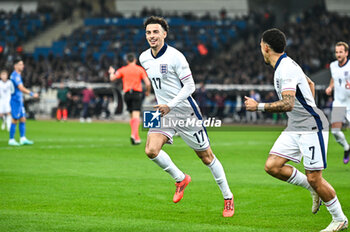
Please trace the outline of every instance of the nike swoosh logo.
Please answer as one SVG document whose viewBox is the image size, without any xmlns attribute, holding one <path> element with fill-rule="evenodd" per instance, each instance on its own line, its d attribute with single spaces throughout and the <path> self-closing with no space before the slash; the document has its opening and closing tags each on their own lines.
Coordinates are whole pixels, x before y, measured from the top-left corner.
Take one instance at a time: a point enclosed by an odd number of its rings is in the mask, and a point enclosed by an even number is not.
<svg viewBox="0 0 350 232">
<path fill-rule="evenodd" d="M 145 71 L 146 71 L 150 68 L 146 68 Z"/>
<path fill-rule="evenodd" d="M 311 165 L 318 163 L 318 161 L 316 162 L 310 162 L 310 166 Z"/>
<path fill-rule="evenodd" d="M 206 144 L 201 144 L 203 145 L 198 145 L 201 147 L 205 145 Z"/>
</svg>

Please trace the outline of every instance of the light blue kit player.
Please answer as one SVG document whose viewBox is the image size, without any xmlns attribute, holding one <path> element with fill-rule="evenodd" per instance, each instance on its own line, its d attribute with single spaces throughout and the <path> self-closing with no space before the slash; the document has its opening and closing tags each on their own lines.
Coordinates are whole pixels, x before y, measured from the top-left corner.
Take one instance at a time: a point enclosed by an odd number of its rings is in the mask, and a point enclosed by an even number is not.
<svg viewBox="0 0 350 232">
<path fill-rule="evenodd" d="M 12 122 L 10 129 L 10 136 L 9 140 L 8 145 L 13 146 L 26 145 L 30 145 L 34 142 L 29 140 L 25 137 L 26 128 L 25 124 L 26 120 L 23 99 L 23 93 L 30 95 L 32 97 L 37 98 L 40 96 L 36 93 L 32 92 L 23 86 L 21 74 L 24 68 L 24 64 L 21 58 L 16 58 L 14 61 L 14 70 L 10 76 L 10 79 L 14 87 L 11 95 L 10 106 L 11 106 Z M 19 121 L 20 143 L 17 142 L 14 138 L 18 121 Z"/>
</svg>

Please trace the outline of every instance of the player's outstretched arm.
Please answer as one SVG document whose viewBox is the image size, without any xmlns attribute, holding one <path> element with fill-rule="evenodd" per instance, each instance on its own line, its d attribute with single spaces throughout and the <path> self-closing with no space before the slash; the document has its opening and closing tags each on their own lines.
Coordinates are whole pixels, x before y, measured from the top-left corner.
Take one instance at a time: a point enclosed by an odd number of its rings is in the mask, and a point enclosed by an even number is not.
<svg viewBox="0 0 350 232">
<path fill-rule="evenodd" d="M 334 82 L 333 78 L 331 78 L 330 83 L 326 90 L 325 89 L 326 94 L 330 96 L 334 87 Z"/>
<path fill-rule="evenodd" d="M 292 110 L 294 106 L 295 98 L 295 91 L 286 91 L 282 92 L 282 100 L 270 103 L 259 103 L 253 99 L 249 97 L 245 96 L 245 101 L 244 103 L 246 107 L 246 110 L 251 111 L 257 111 L 278 112 L 287 112 Z"/>
<path fill-rule="evenodd" d="M 39 98 L 39 95 L 36 93 L 32 92 L 28 89 L 23 86 L 23 84 L 19 84 L 18 87 L 18 89 L 22 92 L 31 96 L 35 98 Z"/>
</svg>

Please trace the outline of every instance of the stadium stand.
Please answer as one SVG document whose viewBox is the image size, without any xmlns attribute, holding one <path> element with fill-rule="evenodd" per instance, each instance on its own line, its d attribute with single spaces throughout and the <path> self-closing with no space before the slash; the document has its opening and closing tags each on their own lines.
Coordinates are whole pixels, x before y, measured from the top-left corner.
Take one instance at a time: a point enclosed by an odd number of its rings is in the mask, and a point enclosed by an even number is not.
<svg viewBox="0 0 350 232">
<path fill-rule="evenodd" d="M 20 7 L 16 12 L 10 12 L 0 11 L 0 45 L 2 48 L 4 54 L 7 54 L 17 48 L 17 52 L 21 52 L 18 48 L 21 44 L 46 28 L 54 22 L 55 20 L 50 13 L 31 13 L 23 12 Z"/>
<path fill-rule="evenodd" d="M 276 25 L 276 18 L 274 14 L 268 11 L 251 11 L 247 16 L 239 18 L 228 17 L 223 9 L 217 17 L 207 14 L 200 17 L 187 13 L 181 15 L 177 13 L 169 13 L 165 16 L 169 21 L 171 29 L 167 41 L 184 53 L 190 64 L 196 82 L 208 85 L 218 84 L 226 87 L 234 85 L 251 84 L 257 86 L 271 85 L 273 74 L 264 64 L 260 53 L 259 42 L 259 36 L 262 31 Z M 123 65 L 124 54 L 131 51 L 138 54 L 147 47 L 142 26 L 144 18 L 151 14 L 165 15 L 159 10 L 144 8 L 139 15 L 124 19 L 123 14 L 106 12 L 93 17 L 89 14 L 81 14 L 89 16 L 84 21 L 84 26 L 80 27 L 67 36 L 62 37 L 53 43 L 51 47 L 37 47 L 32 54 L 23 54 L 26 67 L 24 75 L 26 87 L 37 86 L 47 91 L 54 83 L 62 81 L 75 82 L 109 83 L 107 68 L 112 64 L 118 67 Z M 324 6 L 316 5 L 299 14 L 289 16 L 286 23 L 280 27 L 286 34 L 288 38 L 287 53 L 299 63 L 306 73 L 310 75 L 321 69 L 327 69 L 333 58 L 333 44 L 339 40 L 348 41 L 349 33 L 347 26 L 350 22 L 350 17 L 333 12 L 328 12 Z M 1 46 L 6 48 L 8 41 L 12 41 L 13 46 L 19 46 L 31 36 L 41 31 L 58 17 L 52 14 L 32 13 L 22 17 L 23 13 L 6 13 L 2 12 L 0 23 L 3 28 L 1 35 Z M 208 95 L 206 103 L 209 107 L 208 114 L 216 111 L 216 105 L 224 99 L 224 105 L 229 107 L 223 111 L 234 114 L 234 109 L 241 104 L 239 96 L 229 91 L 221 91 L 216 88 L 207 88 Z M 12 57 L 9 50 L 0 54 L 0 64 L 3 68 L 9 65 Z M 271 97 L 269 93 L 272 89 L 266 89 L 263 98 Z M 12 23 L 20 26 L 20 28 L 9 29 Z"/>
</svg>

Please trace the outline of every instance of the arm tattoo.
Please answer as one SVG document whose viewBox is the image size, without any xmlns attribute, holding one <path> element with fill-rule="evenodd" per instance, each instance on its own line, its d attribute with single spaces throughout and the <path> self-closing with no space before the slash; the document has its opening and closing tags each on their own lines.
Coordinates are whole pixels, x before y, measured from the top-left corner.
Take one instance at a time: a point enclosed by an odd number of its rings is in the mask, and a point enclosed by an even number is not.
<svg viewBox="0 0 350 232">
<path fill-rule="evenodd" d="M 292 110 L 294 106 L 295 96 L 287 94 L 283 95 L 282 96 L 282 100 L 276 101 L 277 102 L 267 103 L 265 105 L 265 111 L 270 112 L 287 112 Z"/>
</svg>

